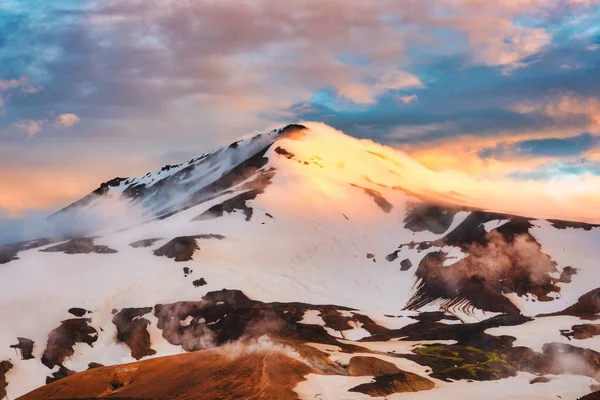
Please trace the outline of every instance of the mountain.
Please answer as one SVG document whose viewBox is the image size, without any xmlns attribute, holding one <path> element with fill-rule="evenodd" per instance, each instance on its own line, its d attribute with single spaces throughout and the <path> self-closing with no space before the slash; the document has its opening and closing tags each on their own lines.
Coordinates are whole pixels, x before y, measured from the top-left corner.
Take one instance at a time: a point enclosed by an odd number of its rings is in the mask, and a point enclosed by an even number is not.
<svg viewBox="0 0 600 400">
<path fill-rule="evenodd" d="M 123 399 L 366 399 L 370 398 L 463 399 L 484 397 L 491 399 L 577 399 L 600 389 L 600 283 L 597 277 L 600 225 L 507 214 L 488 209 L 465 194 L 433 185 L 408 156 L 376 143 L 352 138 L 319 123 L 288 126 L 245 139 L 208 154 L 136 178 L 115 178 L 49 218 L 58 225 L 71 227 L 50 237 L 0 246 L 0 397 L 31 399 L 118 398 Z"/>
</svg>

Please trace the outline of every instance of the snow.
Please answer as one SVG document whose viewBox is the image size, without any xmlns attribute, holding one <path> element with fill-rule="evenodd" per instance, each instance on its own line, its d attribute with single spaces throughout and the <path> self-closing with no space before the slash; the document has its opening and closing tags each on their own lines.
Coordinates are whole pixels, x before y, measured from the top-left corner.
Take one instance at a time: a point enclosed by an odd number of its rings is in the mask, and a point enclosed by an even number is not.
<svg viewBox="0 0 600 400">
<path fill-rule="evenodd" d="M 589 393 L 589 386 L 597 382 L 591 378 L 571 375 L 549 376 L 552 380 L 547 383 L 530 384 L 529 382 L 537 376 L 525 373 L 520 373 L 516 376 L 497 381 L 482 381 L 468 382 L 464 381 L 449 383 L 438 383 L 436 388 L 431 390 L 409 393 L 399 393 L 386 396 L 385 399 L 411 400 L 467 399 L 475 396 L 480 399 L 481 394 L 485 392 L 485 400 L 535 400 L 576 399 Z M 309 374 L 306 381 L 300 382 L 294 389 L 301 399 L 341 400 L 366 399 L 384 399 L 383 397 L 372 397 L 359 393 L 347 392 L 350 388 L 373 381 L 371 377 L 352 377 Z"/>
<path fill-rule="evenodd" d="M 492 220 L 484 223 L 483 225 L 486 232 L 491 232 L 491 231 L 500 227 L 510 221 L 509 219 L 505 219 L 501 220 Z"/>
<path fill-rule="evenodd" d="M 423 174 L 414 174 L 410 158 L 374 143 L 350 138 L 330 128 L 309 123 L 311 130 L 305 138 L 282 138 L 275 132 L 265 133 L 258 139 L 246 139 L 233 148 L 227 148 L 165 171 L 152 173 L 110 188 L 109 194 L 76 212 L 82 216 L 94 214 L 101 226 L 94 243 L 117 249 L 117 254 L 83 254 L 45 253 L 35 249 L 18 253 L 19 259 L 0 266 L 0 282 L 11 282 L 0 290 L 0 360 L 11 359 L 16 367 L 8 373 L 10 399 L 41 385 L 50 371 L 39 362 L 50 332 L 72 316 L 66 311 L 73 306 L 91 310 L 92 325 L 100 332 L 94 347 L 77 343 L 74 356 L 64 365 L 80 371 L 90 362 L 113 364 L 133 361 L 127 346 L 114 343 L 115 331 L 111 310 L 127 307 L 147 307 L 180 301 L 197 301 L 208 292 L 225 288 L 242 290 L 249 298 L 266 302 L 301 302 L 352 307 L 386 328 L 397 329 L 417 321 L 408 317 L 417 313 L 401 310 L 414 292 L 414 272 L 425 254 L 440 250 L 449 254 L 444 266 L 450 268 L 466 255 L 456 247 L 434 247 L 421 251 L 403 246 L 393 263 L 384 258 L 405 243 L 439 240 L 462 223 L 471 213 L 464 211 L 457 213 L 446 233 L 410 232 L 403 223 L 410 202 L 416 199 L 393 187 L 405 187 L 417 193 L 427 185 Z M 574 303 L 580 295 L 597 287 L 597 259 L 600 230 L 556 229 L 545 221 L 537 221 L 531 231 L 544 250 L 558 263 L 559 272 L 566 265 L 580 269 L 571 284 L 563 284 L 559 299 L 551 302 L 532 302 L 515 296 L 509 297 L 527 315 L 554 312 Z M 255 211 L 249 222 L 238 211 L 213 220 L 193 221 L 202 212 L 238 194 L 227 192 L 161 220 L 149 218 L 149 209 L 161 213 L 187 202 L 194 192 L 212 182 L 276 139 L 278 146 L 294 154 L 292 160 L 274 152 L 274 145 L 266 154 L 270 161 L 263 169 L 274 168 L 277 172 L 265 192 L 247 204 Z M 585 378 L 562 376 L 545 385 L 529 385 L 526 375 L 501 382 L 444 385 L 418 398 L 463 398 L 468 391 L 484 391 L 494 398 L 541 399 L 548 393 L 565 393 L 565 398 L 582 395 Z M 319 393 L 323 399 L 366 398 L 363 394 L 347 394 L 346 389 L 371 380 L 368 376 L 358 378 L 312 375 L 297 387 L 308 399 Z M 134 203 L 119 196 L 131 184 L 157 185 L 160 179 L 173 175 L 190 165 L 196 165 L 192 174 L 178 183 L 179 190 L 155 207 L 150 198 Z M 487 331 L 517 336 L 517 342 L 539 347 L 542 341 L 566 341 L 556 331 L 574 320 L 541 319 L 518 327 L 495 328 Z M 225 239 L 198 240 L 199 249 L 188 263 L 155 256 L 151 252 L 176 237 L 202 234 L 223 234 Z M 182 353 L 181 347 L 168 344 L 162 337 L 155 316 L 149 312 L 151 344 L 158 356 Z M 35 340 L 34 360 L 19 361 L 10 347 L 19 336 Z M 413 342 L 360 343 L 371 350 L 408 352 Z M 331 336 L 355 341 L 370 335 L 359 323 L 341 333 L 325 327 Z M 394 207 L 386 214 L 371 197 L 351 184 L 375 190 Z M 317 310 L 306 311 L 301 323 L 325 325 Z M 475 310 L 475 314 L 458 316 L 468 323 L 496 315 Z M 152 238 L 162 238 L 148 248 L 131 248 L 130 242 Z M 497 228 L 508 221 L 496 220 L 484 224 L 486 232 Z M 409 271 L 400 271 L 399 262 L 408 258 L 414 266 Z M 203 277 L 208 285 L 194 288 L 192 281 Z M 501 397 L 496 388 L 502 388 L 511 397 Z M 370 152 L 380 153 L 394 160 L 378 158 Z M 596 338 L 583 341 L 597 348 Z M 194 271 L 184 278 L 183 266 Z M 404 368 L 422 368 L 415 365 L 403 364 Z M 376 263 L 365 256 L 374 253 Z M 230 190 L 241 187 L 251 177 Z"/>
<path fill-rule="evenodd" d="M 577 317 L 567 316 L 554 316 L 538 318 L 517 326 L 507 327 L 499 327 L 487 329 L 486 333 L 496 336 L 507 335 L 515 337 L 514 346 L 525 346 L 537 352 L 541 352 L 544 344 L 549 343 L 563 343 L 572 345 L 578 347 L 583 347 L 600 352 L 600 336 L 582 340 L 570 339 L 560 334 L 561 330 L 571 331 L 572 326 L 576 325 L 594 323 L 594 322 L 583 320 Z"/>
<path fill-rule="evenodd" d="M 299 323 L 325 326 L 325 322 L 323 320 L 321 316 L 320 311 L 316 310 L 309 310 L 304 313 L 303 319 Z"/>
</svg>

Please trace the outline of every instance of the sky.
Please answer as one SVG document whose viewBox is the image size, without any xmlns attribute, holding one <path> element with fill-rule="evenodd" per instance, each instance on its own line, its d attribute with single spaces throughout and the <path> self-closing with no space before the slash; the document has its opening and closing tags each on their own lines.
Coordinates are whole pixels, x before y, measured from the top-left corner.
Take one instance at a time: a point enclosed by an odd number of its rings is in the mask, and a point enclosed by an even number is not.
<svg viewBox="0 0 600 400">
<path fill-rule="evenodd" d="M 303 120 L 323 122 L 356 137 L 370 139 L 403 150 L 432 171 L 463 173 L 479 179 L 537 185 L 548 183 L 556 190 L 579 187 L 590 196 L 600 196 L 600 0 L 74 0 L 0 0 L 0 218 L 9 219 L 56 210 L 84 195 L 115 176 L 132 176 L 184 161 L 249 133 Z"/>
</svg>

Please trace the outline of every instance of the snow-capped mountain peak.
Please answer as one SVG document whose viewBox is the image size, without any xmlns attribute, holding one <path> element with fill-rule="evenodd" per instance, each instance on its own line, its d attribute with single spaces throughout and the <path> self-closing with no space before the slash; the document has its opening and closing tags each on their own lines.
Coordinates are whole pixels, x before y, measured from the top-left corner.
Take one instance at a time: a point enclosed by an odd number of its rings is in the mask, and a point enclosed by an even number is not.
<svg viewBox="0 0 600 400">
<path fill-rule="evenodd" d="M 134 178 L 116 178 L 101 185 L 96 191 L 51 216 L 85 227 L 76 234 L 0 246 L 0 282 L 11 282 L 0 290 L 0 314 L 5 325 L 0 332 L 0 396 L 16 397 L 41 387 L 24 398 L 120 397 L 158 399 L 181 377 L 173 377 L 169 364 L 196 371 L 185 382 L 216 373 L 242 399 L 276 390 L 275 398 L 368 398 L 415 390 L 424 398 L 457 398 L 469 380 L 484 391 L 488 379 L 500 382 L 489 398 L 504 399 L 514 386 L 530 398 L 554 398 L 558 392 L 570 398 L 587 393 L 600 376 L 597 329 L 587 325 L 600 314 L 596 268 L 600 228 L 593 225 L 483 210 L 478 198 L 441 181 L 406 154 L 374 142 L 355 139 L 322 124 L 291 125 L 248 138 L 189 161 Z M 223 387 L 206 387 L 200 382 L 187 386 L 186 398 L 223 398 Z M 551 376 L 549 386 L 528 385 L 534 374 Z M 246 372 L 257 385 L 239 385 L 235 377 Z M 290 384 L 282 388 L 274 384 L 275 377 Z M 564 362 L 562 353 L 580 363 Z M 569 341 L 581 340 L 581 349 Z M 199 355 L 182 354 L 204 349 Z M 142 363 L 120 366 L 140 359 Z"/>
</svg>

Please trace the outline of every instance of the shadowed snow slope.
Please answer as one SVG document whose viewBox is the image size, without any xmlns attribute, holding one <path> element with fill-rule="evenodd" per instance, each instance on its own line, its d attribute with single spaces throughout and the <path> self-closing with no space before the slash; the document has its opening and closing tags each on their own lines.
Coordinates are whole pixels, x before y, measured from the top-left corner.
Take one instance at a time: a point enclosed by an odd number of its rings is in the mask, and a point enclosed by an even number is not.
<svg viewBox="0 0 600 400">
<path fill-rule="evenodd" d="M 326 399 L 410 396 L 428 398 L 478 398 L 479 390 L 492 386 L 485 382 L 468 385 L 468 381 L 498 381 L 494 390 L 518 398 L 555 398 L 559 390 L 566 399 L 589 394 L 600 377 L 600 344 L 591 325 L 600 312 L 597 266 L 600 226 L 540 218 L 565 217 L 545 203 L 530 213 L 511 204 L 493 210 L 476 186 L 453 187 L 457 177 L 430 172 L 404 154 L 372 142 L 354 139 L 320 123 L 284 127 L 246 139 L 179 165 L 168 166 L 139 178 L 114 178 L 89 195 L 53 215 L 50 220 L 78 228 L 53 238 L 0 246 L 0 318 L 0 399 L 6 394 L 12 399 L 34 390 L 27 398 L 130 397 L 150 399 L 220 397 L 234 386 L 238 398 L 316 398 Z M 174 374 L 185 367 L 204 380 L 191 381 Z M 143 371 L 153 378 L 141 384 L 135 380 Z M 238 386 L 236 374 L 247 373 L 248 381 Z M 527 383 L 542 374 L 544 383 Z M 207 384 L 206 379 L 222 382 L 222 386 Z M 527 327 L 536 328 L 534 341 Z M 198 351 L 193 357 L 182 353 Z"/>
</svg>

